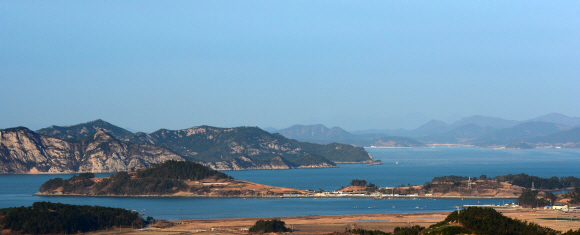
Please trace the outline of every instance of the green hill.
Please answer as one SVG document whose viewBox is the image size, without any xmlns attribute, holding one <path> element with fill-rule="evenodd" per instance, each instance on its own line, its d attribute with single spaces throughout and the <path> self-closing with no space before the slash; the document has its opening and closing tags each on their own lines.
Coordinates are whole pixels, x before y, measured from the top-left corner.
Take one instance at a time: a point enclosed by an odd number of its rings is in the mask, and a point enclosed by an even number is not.
<svg viewBox="0 0 580 235">
<path fill-rule="evenodd" d="M 335 143 L 324 145 L 302 142 L 286 138 L 279 134 L 272 134 L 258 128 L 254 127 L 220 128 L 207 126 L 201 126 L 182 130 L 170 130 L 162 129 L 148 135 L 146 134 L 135 135 L 130 141 L 137 143 L 153 143 L 167 148 L 179 154 L 189 160 L 212 162 L 232 160 L 239 156 L 245 156 L 254 160 L 267 160 L 276 156 L 280 156 L 287 160 L 292 161 L 302 157 L 307 154 L 314 154 L 334 162 L 361 162 L 370 160 L 369 155 L 364 148 L 355 146 Z"/>
<path fill-rule="evenodd" d="M 113 136 L 117 139 L 122 140 L 126 140 L 130 139 L 133 135 L 131 132 L 102 120 L 98 118 L 98 120 L 71 126 L 52 126 L 38 130 L 37 129 L 36 133 L 49 136 L 60 139 L 74 139 L 83 138 L 94 134 L 101 130 L 106 132 Z"/>
<path fill-rule="evenodd" d="M 189 189 L 188 185 L 182 181 L 187 180 L 195 181 L 209 178 L 218 179 L 232 179 L 225 174 L 199 164 L 194 162 L 180 161 L 166 161 L 160 164 L 157 164 L 145 169 L 139 169 L 133 172 L 119 172 L 96 182 L 93 179 L 95 174 L 89 173 L 83 173 L 68 179 L 55 178 L 47 181 L 39 187 L 39 192 L 49 194 L 62 189 L 62 194 L 99 195 L 157 195 L 172 194 L 179 191 L 185 191 Z"/>
<path fill-rule="evenodd" d="M 536 224 L 510 218 L 505 216 L 491 208 L 484 208 L 471 207 L 458 211 L 454 211 L 443 221 L 430 227 L 431 231 L 436 231 L 436 228 L 441 228 L 450 224 L 458 223 L 465 229 L 459 233 L 480 234 L 496 234 L 494 235 L 511 234 L 531 235 L 540 234 L 559 234 L 561 233 L 550 228 L 540 226 Z M 430 233 L 430 231 L 426 231 L 422 234 L 443 234 L 441 233 Z"/>
</svg>

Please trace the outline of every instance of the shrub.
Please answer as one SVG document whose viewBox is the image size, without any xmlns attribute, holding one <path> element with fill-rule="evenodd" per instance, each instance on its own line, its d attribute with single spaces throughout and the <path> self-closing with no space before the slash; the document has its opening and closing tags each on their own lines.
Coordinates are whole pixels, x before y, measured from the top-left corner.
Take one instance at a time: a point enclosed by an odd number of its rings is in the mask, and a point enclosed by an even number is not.
<svg viewBox="0 0 580 235">
<path fill-rule="evenodd" d="M 271 220 L 265 220 L 267 221 L 261 220 L 257 221 L 249 230 L 249 232 L 254 233 L 261 233 L 282 232 L 287 232 L 290 230 L 285 226 L 285 222 L 275 219 Z"/>
</svg>

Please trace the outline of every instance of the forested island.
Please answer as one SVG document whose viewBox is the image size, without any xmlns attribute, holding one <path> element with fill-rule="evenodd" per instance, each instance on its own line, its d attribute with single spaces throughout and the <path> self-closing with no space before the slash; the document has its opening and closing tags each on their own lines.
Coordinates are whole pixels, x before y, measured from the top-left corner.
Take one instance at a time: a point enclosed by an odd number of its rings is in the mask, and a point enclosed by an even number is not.
<svg viewBox="0 0 580 235">
<path fill-rule="evenodd" d="M 128 172 L 120 172 L 104 178 L 97 178 L 91 173 L 82 173 L 67 179 L 55 178 L 46 182 L 41 186 L 37 195 L 64 195 L 87 196 L 172 196 L 195 197 L 271 197 L 286 194 L 302 194 L 306 192 L 301 190 L 263 185 L 234 179 L 227 175 L 194 162 L 184 161 L 167 161 L 145 169 L 139 169 Z"/>
</svg>

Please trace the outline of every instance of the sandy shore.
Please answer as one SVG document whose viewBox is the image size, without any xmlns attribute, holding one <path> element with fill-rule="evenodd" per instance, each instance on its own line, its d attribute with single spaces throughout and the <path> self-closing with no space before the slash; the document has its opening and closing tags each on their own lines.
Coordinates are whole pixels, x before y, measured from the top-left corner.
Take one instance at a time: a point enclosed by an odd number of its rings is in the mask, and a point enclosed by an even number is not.
<svg viewBox="0 0 580 235">
<path fill-rule="evenodd" d="M 346 215 L 313 216 L 258 218 L 222 219 L 206 219 L 194 220 L 172 221 L 178 223 L 171 227 L 163 229 L 153 229 L 145 231 L 139 231 L 125 232 L 124 234 L 142 235 L 181 234 L 247 234 L 247 229 L 250 227 L 258 220 L 280 219 L 286 223 L 287 227 L 293 228 L 294 232 L 291 234 L 327 234 L 336 231 L 358 228 L 391 232 L 398 226 L 409 226 L 418 225 L 426 227 L 445 219 L 450 212 L 438 212 L 434 213 L 414 213 L 390 214 Z M 580 221 L 570 221 L 570 218 L 576 217 L 580 217 L 580 214 L 565 213 L 557 211 L 547 210 L 510 210 L 500 211 L 506 216 L 535 223 L 540 225 L 549 227 L 560 231 L 575 230 L 580 228 Z M 560 220 L 545 220 L 540 218 L 556 218 L 557 216 Z"/>
</svg>

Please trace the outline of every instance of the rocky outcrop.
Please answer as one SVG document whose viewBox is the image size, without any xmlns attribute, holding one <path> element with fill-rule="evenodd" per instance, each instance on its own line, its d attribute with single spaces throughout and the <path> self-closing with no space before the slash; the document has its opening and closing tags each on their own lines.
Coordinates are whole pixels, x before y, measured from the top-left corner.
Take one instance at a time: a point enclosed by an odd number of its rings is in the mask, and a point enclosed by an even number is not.
<svg viewBox="0 0 580 235">
<path fill-rule="evenodd" d="M 205 166 L 219 171 L 228 170 L 247 170 L 286 169 L 290 169 L 297 168 L 296 165 L 286 160 L 279 156 L 274 157 L 268 161 L 256 161 L 249 158 L 245 156 L 240 156 L 233 159 L 225 161 L 213 162 L 198 162 Z"/>
<path fill-rule="evenodd" d="M 307 165 L 302 165 L 297 168 L 335 168 L 339 167 L 335 164 L 329 164 L 324 162 L 324 163 L 315 164 Z"/>
<path fill-rule="evenodd" d="M 146 168 L 153 164 L 169 160 L 184 161 L 182 157 L 162 147 L 150 145 L 127 144 L 116 139 L 105 131 L 99 131 L 85 138 L 73 141 L 67 141 L 38 134 L 23 127 L 0 130 L 0 173 L 64 173 L 91 172 L 95 173 L 108 172 L 127 171 L 133 168 Z"/>
<path fill-rule="evenodd" d="M 208 167 L 218 171 L 235 170 L 235 171 L 242 170 L 264 170 L 285 169 L 308 168 L 334 168 L 339 166 L 323 158 L 316 158 L 309 162 L 291 162 L 283 158 L 284 157 L 277 156 L 265 161 L 255 160 L 245 156 L 240 156 L 231 160 L 215 162 L 198 162 L 201 164 Z M 310 156 L 308 155 L 300 159 L 306 158 L 310 158 Z"/>
</svg>

